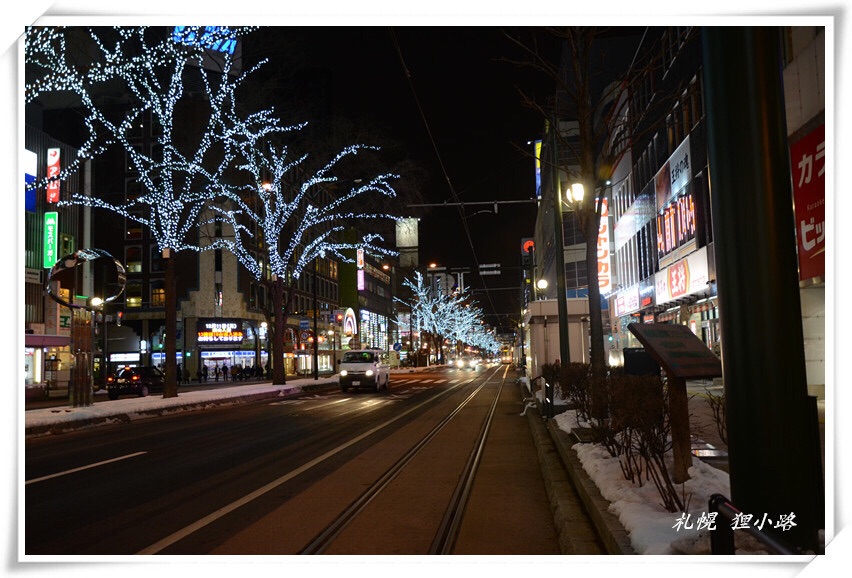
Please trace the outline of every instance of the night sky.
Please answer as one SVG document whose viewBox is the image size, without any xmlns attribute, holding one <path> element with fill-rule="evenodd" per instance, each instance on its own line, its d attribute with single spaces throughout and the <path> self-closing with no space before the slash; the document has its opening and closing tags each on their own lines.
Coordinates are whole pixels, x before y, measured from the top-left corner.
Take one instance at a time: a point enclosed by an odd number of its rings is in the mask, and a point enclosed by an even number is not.
<svg viewBox="0 0 852 578">
<path fill-rule="evenodd" d="M 539 113 L 522 105 L 516 86 L 540 99 L 553 85 L 541 76 L 499 58 L 518 58 L 518 51 L 505 37 L 502 28 L 460 27 L 338 27 L 276 28 L 277 49 L 269 52 L 270 63 L 328 69 L 335 115 L 374 125 L 407 145 L 410 157 L 424 165 L 430 175 L 421 188 L 424 203 L 502 201 L 532 199 L 536 191 L 533 159 L 518 148 L 530 150 L 526 143 L 540 137 L 544 125 Z M 465 275 L 465 284 L 476 290 L 474 295 L 487 314 L 486 321 L 493 326 L 511 326 L 506 314 L 518 319 L 521 238 L 533 236 L 536 205 L 530 202 L 499 205 L 495 215 L 493 205 L 454 206 L 431 208 L 408 207 L 410 216 L 420 216 L 420 263 L 477 269 L 477 264 L 499 263 L 505 272 L 498 276 Z M 461 211 L 465 213 L 469 234 L 465 229 Z"/>
</svg>

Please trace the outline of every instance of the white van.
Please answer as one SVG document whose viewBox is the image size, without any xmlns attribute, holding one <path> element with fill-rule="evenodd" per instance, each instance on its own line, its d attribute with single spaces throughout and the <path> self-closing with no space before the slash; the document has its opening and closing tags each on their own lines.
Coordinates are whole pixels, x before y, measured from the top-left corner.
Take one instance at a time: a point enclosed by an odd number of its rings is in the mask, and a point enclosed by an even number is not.
<svg viewBox="0 0 852 578">
<path fill-rule="evenodd" d="M 338 360 L 339 370 L 339 384 L 343 393 L 348 392 L 349 388 L 370 388 L 377 392 L 383 388 L 386 392 L 389 388 L 390 376 L 387 354 L 381 350 L 371 349 L 345 351 L 342 359 Z"/>
</svg>

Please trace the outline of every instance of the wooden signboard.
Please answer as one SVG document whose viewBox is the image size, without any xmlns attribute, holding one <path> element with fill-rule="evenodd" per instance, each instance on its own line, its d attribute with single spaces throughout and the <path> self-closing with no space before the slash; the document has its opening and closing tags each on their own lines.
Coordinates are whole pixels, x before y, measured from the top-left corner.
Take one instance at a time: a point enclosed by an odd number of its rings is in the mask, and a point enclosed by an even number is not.
<svg viewBox="0 0 852 578">
<path fill-rule="evenodd" d="M 674 462 L 674 483 L 682 483 L 689 479 L 688 470 L 692 463 L 688 402 L 686 390 L 686 379 L 712 378 L 722 376 L 721 362 L 713 353 L 687 326 L 674 324 L 647 324 L 633 323 L 628 325 L 628 329 L 634 334 L 654 360 L 658 362 L 666 373 L 669 392 L 669 409 Z"/>
<path fill-rule="evenodd" d="M 663 367 L 669 377 L 677 377 L 687 379 L 707 379 L 722 376 L 721 360 L 686 326 L 682 325 L 661 323 L 649 324 L 631 323 L 628 328 L 642 344 L 647 352 Z"/>
</svg>

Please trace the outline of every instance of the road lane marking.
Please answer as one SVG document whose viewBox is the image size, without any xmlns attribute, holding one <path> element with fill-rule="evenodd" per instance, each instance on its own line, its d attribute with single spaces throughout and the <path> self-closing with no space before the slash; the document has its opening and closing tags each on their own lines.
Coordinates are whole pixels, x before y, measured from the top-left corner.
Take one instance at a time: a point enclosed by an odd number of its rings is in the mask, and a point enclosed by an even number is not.
<svg viewBox="0 0 852 578">
<path fill-rule="evenodd" d="M 25 482 L 25 485 L 31 484 L 66 475 L 93 468 L 119 461 L 146 454 L 147 450 L 126 455 L 80 467 L 49 475 L 29 480 Z"/>
<path fill-rule="evenodd" d="M 224 506 L 147 547 L 136 553 L 142 555 L 155 554 L 256 499 L 264 495 L 339 453 L 367 438 L 377 432 L 434 401 L 433 397 L 403 411 L 392 418 L 332 449 L 257 489 L 245 495 L 241 498 Z M 439 397 L 451 393 L 453 388 L 441 393 Z"/>
</svg>

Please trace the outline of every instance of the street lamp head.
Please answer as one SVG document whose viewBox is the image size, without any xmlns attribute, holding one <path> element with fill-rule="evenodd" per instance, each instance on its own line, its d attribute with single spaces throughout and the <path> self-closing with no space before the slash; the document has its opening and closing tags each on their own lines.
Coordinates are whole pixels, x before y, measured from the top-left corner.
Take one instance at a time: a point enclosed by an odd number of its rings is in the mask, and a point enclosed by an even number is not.
<svg viewBox="0 0 852 578">
<path fill-rule="evenodd" d="M 584 186 L 580 183 L 574 183 L 571 187 L 571 196 L 575 202 L 582 202 L 584 195 Z"/>
<path fill-rule="evenodd" d="M 547 280 L 542 278 L 543 279 L 539 279 L 536 283 L 536 285 L 538 289 L 542 290 L 546 289 L 548 285 L 548 281 Z"/>
<path fill-rule="evenodd" d="M 102 298 L 98 297 L 93 297 L 90 301 L 91 306 L 94 307 L 98 307 L 102 306 L 104 302 Z"/>
</svg>

